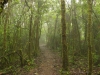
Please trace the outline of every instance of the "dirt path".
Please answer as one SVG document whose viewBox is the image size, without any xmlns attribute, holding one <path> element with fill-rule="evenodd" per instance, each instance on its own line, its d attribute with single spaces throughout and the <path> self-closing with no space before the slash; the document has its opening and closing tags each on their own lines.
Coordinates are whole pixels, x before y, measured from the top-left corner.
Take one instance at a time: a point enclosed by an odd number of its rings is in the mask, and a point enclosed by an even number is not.
<svg viewBox="0 0 100 75">
<path fill-rule="evenodd" d="M 58 57 L 47 48 L 44 46 L 41 47 L 43 58 L 42 56 L 42 61 L 40 66 L 41 72 L 40 70 L 39 75 L 60 75 L 59 72 L 59 68 L 58 70 L 59 66 L 59 58 L 56 58 Z M 58 59 L 58 60 L 57 61 L 57 59 Z M 58 62 L 58 63 L 57 64 L 57 62 Z"/>
<path fill-rule="evenodd" d="M 40 58 L 39 58 L 41 62 L 38 68 L 37 70 L 36 68 L 36 72 L 33 74 L 30 75 L 60 75 L 59 69 L 60 70 L 61 69 L 60 66 L 60 59 L 58 55 L 56 54 L 58 53 L 53 52 L 50 50 L 45 46 L 41 46 L 41 54 Z"/>
</svg>

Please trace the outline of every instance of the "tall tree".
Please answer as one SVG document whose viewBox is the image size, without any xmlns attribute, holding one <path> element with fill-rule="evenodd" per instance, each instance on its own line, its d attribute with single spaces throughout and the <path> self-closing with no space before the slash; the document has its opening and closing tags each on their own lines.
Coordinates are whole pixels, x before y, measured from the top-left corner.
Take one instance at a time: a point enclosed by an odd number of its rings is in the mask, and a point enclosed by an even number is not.
<svg viewBox="0 0 100 75">
<path fill-rule="evenodd" d="M 68 47 L 67 49 L 66 36 L 66 24 L 65 20 L 66 22 L 65 17 L 65 0 L 61 0 L 61 16 L 62 30 L 62 59 L 63 63 L 62 68 L 64 69 L 61 69 L 65 72 L 69 71 L 68 70 L 68 49 L 67 51 Z"/>
<path fill-rule="evenodd" d="M 89 61 L 88 66 L 89 71 L 88 75 L 92 75 L 92 40 L 91 42 L 92 38 L 91 40 L 92 34 L 91 36 L 92 32 L 91 34 L 92 30 L 92 0 L 88 0 L 88 24 L 87 28 L 88 26 L 87 31 L 88 29 L 87 33 L 87 37 L 88 49 L 88 57 Z"/>
<path fill-rule="evenodd" d="M 30 19 L 29 32 L 29 49 L 28 54 L 30 61 L 31 59 L 31 45 L 32 41 L 31 43 L 32 39 L 31 41 L 32 35 L 32 15 L 33 17 L 32 13 L 32 9 L 31 12 Z"/>
</svg>

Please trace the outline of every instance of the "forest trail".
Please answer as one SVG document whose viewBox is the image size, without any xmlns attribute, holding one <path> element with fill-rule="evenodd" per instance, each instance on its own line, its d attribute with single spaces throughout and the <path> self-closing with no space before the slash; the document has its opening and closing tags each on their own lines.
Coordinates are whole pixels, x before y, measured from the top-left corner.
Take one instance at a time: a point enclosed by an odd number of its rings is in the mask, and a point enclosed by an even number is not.
<svg viewBox="0 0 100 75">
<path fill-rule="evenodd" d="M 39 58 L 40 60 L 38 61 L 40 63 L 37 69 L 36 69 L 36 71 L 34 72 L 34 74 L 31 73 L 29 75 L 60 75 L 60 72 L 58 71 L 61 69 L 60 67 L 61 66 L 61 60 L 60 60 L 60 56 L 59 55 L 57 55 L 57 53 L 54 52 L 52 52 L 52 50 L 49 49 L 45 46 L 44 45 L 40 46 L 41 49 L 41 54 Z M 40 62 L 39 61 L 40 61 Z"/>
</svg>

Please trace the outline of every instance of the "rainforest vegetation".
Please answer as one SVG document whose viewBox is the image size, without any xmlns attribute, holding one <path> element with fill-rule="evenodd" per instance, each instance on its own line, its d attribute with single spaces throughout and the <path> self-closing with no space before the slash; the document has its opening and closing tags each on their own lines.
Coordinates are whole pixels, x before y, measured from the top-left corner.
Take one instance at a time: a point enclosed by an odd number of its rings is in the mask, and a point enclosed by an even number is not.
<svg viewBox="0 0 100 75">
<path fill-rule="evenodd" d="M 0 52 L 0 75 L 100 75 L 100 0 L 0 0 Z"/>
</svg>

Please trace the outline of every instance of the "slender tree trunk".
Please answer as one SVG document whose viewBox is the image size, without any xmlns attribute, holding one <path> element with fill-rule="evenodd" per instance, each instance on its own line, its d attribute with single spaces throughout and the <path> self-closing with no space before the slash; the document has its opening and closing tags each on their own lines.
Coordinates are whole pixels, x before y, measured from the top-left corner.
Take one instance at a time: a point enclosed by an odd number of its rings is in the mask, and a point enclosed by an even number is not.
<svg viewBox="0 0 100 75">
<path fill-rule="evenodd" d="M 89 64 L 88 62 L 88 68 L 89 72 L 88 75 L 92 75 L 92 63 L 93 65 L 92 60 L 92 38 L 91 40 L 92 34 L 91 36 L 92 32 L 91 34 L 92 30 L 92 0 L 88 0 L 88 24 L 87 28 L 88 26 L 87 33 L 88 31 L 87 35 L 88 33 L 87 37 L 88 51 L 88 56 L 89 62 L 88 60 Z"/>
<path fill-rule="evenodd" d="M 63 64 L 62 67 L 63 69 L 61 70 L 68 72 L 68 49 L 67 51 L 68 47 L 67 49 L 66 36 L 66 28 L 65 15 L 65 0 L 61 0 L 61 14 L 62 18 L 61 16 L 62 29 L 62 54 L 63 52 L 62 57 Z M 64 74 L 64 73 L 63 72 L 63 74 Z"/>
<path fill-rule="evenodd" d="M 74 42 L 73 40 L 74 48 L 75 52 L 74 50 L 75 54 L 78 52 L 80 54 L 81 45 L 80 40 L 80 35 L 79 26 L 77 21 L 77 17 L 76 10 L 77 12 L 76 5 L 76 1 L 74 0 L 72 0 L 72 8 L 73 6 L 72 11 L 72 22 L 73 32 L 71 32 L 75 34 L 73 34 L 73 38 Z M 77 41 L 77 45 L 76 43 Z M 77 50 L 77 51 L 76 52 L 76 50 Z"/>
<path fill-rule="evenodd" d="M 57 26 L 58 15 L 57 13 L 56 18 L 54 30 L 53 43 L 54 41 L 54 49 L 56 50 L 57 49 L 57 45 L 56 42 L 57 42 L 56 38 L 56 34 Z"/>
<path fill-rule="evenodd" d="M 30 61 L 31 59 L 31 43 L 32 39 L 31 41 L 32 33 L 32 9 L 31 11 L 30 21 L 29 30 L 29 43 L 28 54 Z"/>
<path fill-rule="evenodd" d="M 7 24 L 8 18 L 8 14 L 6 14 L 6 19 L 4 25 L 4 31 L 3 44 L 3 48 L 4 52 L 6 51 L 7 47 Z M 3 53 L 3 54 L 4 54 L 5 53 Z"/>
<path fill-rule="evenodd" d="M 40 32 L 40 23 L 41 15 L 40 11 L 41 3 L 40 5 L 41 1 L 39 0 L 38 0 L 38 4 L 37 15 L 36 14 L 34 22 L 35 29 L 34 33 L 35 35 L 35 39 L 34 43 L 35 41 L 34 50 L 35 48 L 34 52 L 34 56 L 37 57 L 39 50 L 39 44 Z"/>
</svg>

